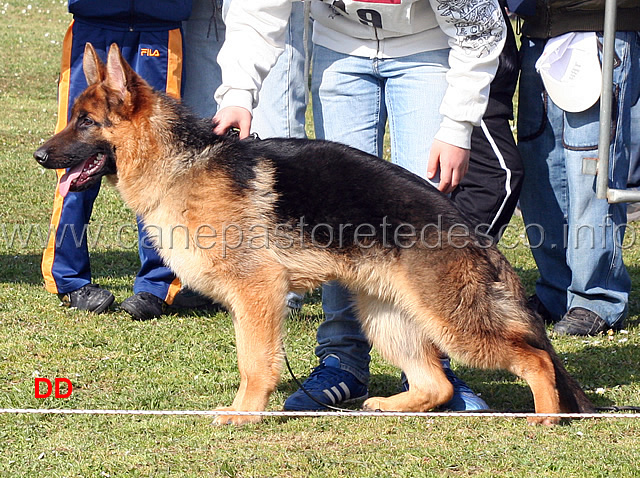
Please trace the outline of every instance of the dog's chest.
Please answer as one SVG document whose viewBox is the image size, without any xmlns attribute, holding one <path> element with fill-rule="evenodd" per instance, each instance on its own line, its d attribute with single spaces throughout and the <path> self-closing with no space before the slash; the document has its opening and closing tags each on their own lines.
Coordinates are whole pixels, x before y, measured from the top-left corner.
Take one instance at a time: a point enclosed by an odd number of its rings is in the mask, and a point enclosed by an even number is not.
<svg viewBox="0 0 640 478">
<path fill-rule="evenodd" d="M 178 275 L 182 275 L 184 270 L 188 271 L 190 264 L 198 262 L 194 255 L 197 250 L 194 246 L 192 232 L 183 215 L 177 212 L 180 208 L 179 204 L 171 204 L 176 201 L 167 200 L 165 204 L 144 217 L 145 230 L 150 241 L 163 259 Z"/>
</svg>

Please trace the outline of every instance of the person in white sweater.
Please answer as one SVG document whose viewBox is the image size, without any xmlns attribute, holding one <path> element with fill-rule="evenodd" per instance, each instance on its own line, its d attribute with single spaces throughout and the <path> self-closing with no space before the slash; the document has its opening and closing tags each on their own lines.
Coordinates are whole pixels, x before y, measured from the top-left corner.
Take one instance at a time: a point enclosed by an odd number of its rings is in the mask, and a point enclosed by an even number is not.
<svg viewBox="0 0 640 478">
<path fill-rule="evenodd" d="M 316 138 L 341 142 L 382 157 L 384 131 L 388 119 L 391 142 L 391 160 L 430 181 L 443 192 L 448 194 L 456 191 L 469 168 L 470 149 L 474 128 L 479 129 L 489 101 L 491 83 L 496 73 L 508 30 L 499 0 L 339 0 L 329 1 L 311 0 L 311 13 L 314 23 L 313 33 L 312 98 Z M 241 138 L 249 136 L 253 110 L 258 103 L 261 84 L 284 48 L 285 29 L 291 13 L 292 0 L 226 0 L 223 15 L 226 26 L 226 38 L 217 59 L 222 71 L 222 83 L 214 94 L 220 108 L 214 117 L 214 131 L 220 134 L 237 127 Z M 323 306 L 326 318 L 318 330 L 316 352 L 321 362 L 305 383 L 305 388 L 324 403 L 335 405 L 366 397 L 369 378 L 370 347 L 355 318 L 348 291 L 336 282 L 323 287 Z M 455 410 L 487 408 L 486 404 L 453 374 L 444 360 L 445 371 L 454 385 L 454 397 L 448 407 Z M 285 409 L 296 410 L 322 409 L 322 405 L 314 402 L 299 390 L 286 400 Z M 478 232 L 496 235 L 487 228 Z"/>
</svg>

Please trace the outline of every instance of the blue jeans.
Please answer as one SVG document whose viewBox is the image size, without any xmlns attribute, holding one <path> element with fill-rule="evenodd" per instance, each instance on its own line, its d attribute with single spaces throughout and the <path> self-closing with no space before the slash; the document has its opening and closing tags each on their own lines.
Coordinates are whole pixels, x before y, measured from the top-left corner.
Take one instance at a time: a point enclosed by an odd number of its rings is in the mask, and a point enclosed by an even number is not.
<svg viewBox="0 0 640 478">
<path fill-rule="evenodd" d="M 252 130 L 262 138 L 275 137 L 305 137 L 305 114 L 307 102 L 307 85 L 304 68 L 305 54 L 303 40 L 303 2 L 294 2 L 290 21 L 288 26 L 285 50 L 265 80 L 261 89 L 257 108 L 253 111 Z M 185 76 L 183 90 L 183 102 L 199 116 L 209 118 L 215 115 L 217 108 L 213 95 L 216 89 L 221 83 L 221 70 L 217 62 L 217 56 L 225 38 L 226 29 L 221 15 L 223 0 L 194 0 L 190 18 L 183 23 L 185 58 Z"/>
<path fill-rule="evenodd" d="M 636 104 L 632 109 L 631 118 L 631 129 L 630 160 L 629 183 L 629 187 L 640 188 L 640 104 Z"/>
<path fill-rule="evenodd" d="M 539 299 L 556 318 L 560 318 L 571 308 L 582 307 L 596 313 L 612 326 L 626 317 L 631 282 L 621 255 L 626 222 L 626 204 L 610 204 L 604 199 L 597 199 L 595 193 L 596 176 L 582 174 L 583 158 L 597 157 L 599 129 L 599 103 L 583 112 L 569 113 L 558 108 L 545 93 L 542 82 L 534 66 L 545 45 L 543 40 L 524 39 L 521 47 L 522 65 L 520 84 L 518 126 L 519 147 L 525 163 L 525 179 L 520 200 L 531 247 L 540 275 L 535 288 Z M 615 49 L 620 62 L 614 70 L 614 100 L 609 177 L 610 187 L 625 189 L 627 184 L 631 138 L 631 115 L 633 106 L 637 108 L 640 91 L 640 35 L 636 32 L 617 32 Z"/>
<path fill-rule="evenodd" d="M 346 55 L 314 45 L 312 77 L 312 100 L 316 138 L 341 142 L 377 156 L 382 156 L 385 125 L 389 119 L 392 161 L 421 176 L 426 177 L 429 150 L 441 120 L 439 108 L 447 86 L 445 76 L 448 69 L 448 50 L 433 51 L 400 58 L 379 60 Z M 333 353 L 340 358 L 342 368 L 352 373 L 363 383 L 369 383 L 370 346 L 355 317 L 350 292 L 336 281 L 324 285 L 322 298 L 325 320 L 318 328 L 316 354 L 321 359 Z"/>
<path fill-rule="evenodd" d="M 258 105 L 253 111 L 252 130 L 262 138 L 277 137 L 306 138 L 305 125 L 305 117 L 308 94 L 308 81 L 305 68 L 304 21 L 304 2 L 293 2 L 291 15 L 287 28 L 285 49 L 264 81 L 259 94 Z M 309 25 L 308 38 L 311 38 L 311 25 Z M 307 47 L 310 52 L 310 41 Z"/>
<path fill-rule="evenodd" d="M 226 29 L 221 16 L 222 0 L 193 0 L 192 5 L 192 12 L 188 20 L 183 23 L 184 47 L 184 73 L 182 101 L 197 115 L 204 118 L 210 118 L 214 116 L 217 110 L 217 105 L 214 99 L 214 92 L 221 83 L 221 70 L 217 62 L 217 56 L 225 38 Z"/>
<path fill-rule="evenodd" d="M 291 15 L 287 27 L 285 49 L 265 79 L 261 88 L 257 107 L 253 111 L 251 130 L 261 138 L 279 137 L 300 138 L 306 138 L 305 124 L 308 95 L 308 83 L 307 72 L 305 68 L 304 6 L 303 2 L 293 2 Z M 294 303 L 302 304 L 304 296 L 290 290 L 286 298 L 287 304 Z M 308 38 L 311 39 L 311 21 L 308 27 Z M 310 54 L 310 40 L 307 45 L 307 50 Z"/>
<path fill-rule="evenodd" d="M 262 138 L 277 137 L 290 137 L 305 138 L 305 116 L 308 94 L 305 64 L 304 25 L 304 3 L 294 1 L 289 23 L 287 27 L 285 51 L 281 55 L 263 83 L 260 93 L 258 106 L 253 111 L 252 130 Z M 221 15 L 224 0 L 194 0 L 190 18 L 183 25 L 185 44 L 185 78 L 183 90 L 183 102 L 199 116 L 209 118 L 215 115 L 217 107 L 213 94 L 221 83 L 221 70 L 217 62 L 217 56 L 225 38 L 226 29 Z M 290 292 L 286 300 L 301 303 L 304 297 L 294 292 Z M 309 39 L 311 34 L 311 26 L 309 26 Z"/>
</svg>

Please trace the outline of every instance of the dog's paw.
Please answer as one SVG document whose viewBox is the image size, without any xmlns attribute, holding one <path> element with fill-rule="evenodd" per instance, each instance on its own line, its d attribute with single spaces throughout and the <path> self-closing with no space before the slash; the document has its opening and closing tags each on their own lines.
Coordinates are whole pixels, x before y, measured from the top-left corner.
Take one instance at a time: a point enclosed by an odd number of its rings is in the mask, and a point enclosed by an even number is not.
<svg viewBox="0 0 640 478">
<path fill-rule="evenodd" d="M 363 403 L 362 408 L 365 411 L 398 411 L 391 407 L 394 407 L 388 402 L 390 402 L 388 398 L 378 397 L 373 397 L 368 399 Z"/>
<path fill-rule="evenodd" d="M 224 415 L 219 415 L 214 418 L 213 424 L 218 426 L 227 425 L 237 425 L 235 426 L 257 423 L 261 421 L 262 417 L 257 415 L 240 415 L 222 414 Z M 217 408 L 216 411 L 238 411 L 231 407 L 224 407 L 222 408 Z"/>
<path fill-rule="evenodd" d="M 561 420 L 559 417 L 539 416 L 541 417 L 528 417 L 527 420 L 528 424 L 531 425 L 553 426 L 559 424 Z"/>
</svg>

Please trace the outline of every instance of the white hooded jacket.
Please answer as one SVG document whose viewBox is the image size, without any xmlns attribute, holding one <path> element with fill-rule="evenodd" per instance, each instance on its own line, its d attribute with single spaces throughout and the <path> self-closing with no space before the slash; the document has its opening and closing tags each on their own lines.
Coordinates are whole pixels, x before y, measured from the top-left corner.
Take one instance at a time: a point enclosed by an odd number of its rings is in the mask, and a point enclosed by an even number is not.
<svg viewBox="0 0 640 478">
<path fill-rule="evenodd" d="M 472 126 L 479 125 L 487 105 L 490 84 L 495 74 L 506 36 L 506 26 L 497 0 L 311 0 L 311 13 L 314 20 L 313 43 L 342 53 L 369 58 L 397 58 L 421 52 L 450 48 L 449 61 L 450 70 L 447 74 L 448 88 L 440 109 L 444 118 L 436 138 L 447 143 L 469 149 Z M 217 59 L 222 69 L 222 83 L 214 95 L 220 107 L 241 106 L 251 111 L 256 106 L 262 82 L 284 48 L 285 30 L 291 11 L 292 0 L 226 0 L 225 7 L 226 39 Z"/>
</svg>

